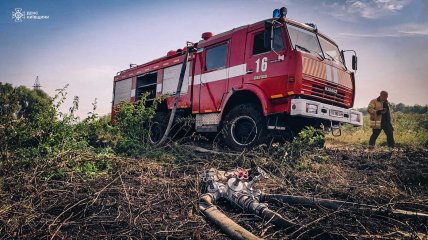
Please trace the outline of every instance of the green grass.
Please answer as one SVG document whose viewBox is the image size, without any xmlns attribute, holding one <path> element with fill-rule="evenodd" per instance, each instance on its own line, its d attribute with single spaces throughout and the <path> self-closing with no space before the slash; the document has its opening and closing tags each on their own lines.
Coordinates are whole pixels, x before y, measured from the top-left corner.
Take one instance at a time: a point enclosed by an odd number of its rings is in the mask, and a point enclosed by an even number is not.
<svg viewBox="0 0 428 240">
<path fill-rule="evenodd" d="M 428 147 L 428 114 L 406 113 L 396 112 L 394 115 L 395 119 L 394 124 L 394 138 L 397 146 L 405 146 Z M 364 127 L 355 127 L 348 125 L 344 126 L 342 130 L 342 136 L 338 137 L 334 137 L 329 134 L 327 138 L 330 143 L 360 144 L 367 145 L 373 130 L 369 126 L 369 115 L 364 115 Z M 386 136 L 383 131 L 377 140 L 376 145 L 381 146 L 386 146 Z"/>
</svg>

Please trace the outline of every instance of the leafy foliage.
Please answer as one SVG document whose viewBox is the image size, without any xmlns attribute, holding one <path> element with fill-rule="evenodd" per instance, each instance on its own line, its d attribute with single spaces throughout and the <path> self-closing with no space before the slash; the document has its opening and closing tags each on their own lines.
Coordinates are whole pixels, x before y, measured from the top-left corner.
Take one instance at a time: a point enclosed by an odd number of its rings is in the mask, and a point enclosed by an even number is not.
<svg viewBox="0 0 428 240">
<path fill-rule="evenodd" d="M 116 121 L 115 130 L 120 140 L 116 143 L 115 150 L 123 155 L 134 156 L 139 156 L 147 152 L 149 149 L 150 144 L 149 139 L 149 133 L 148 129 L 151 119 L 155 116 L 157 105 L 160 100 L 154 101 L 150 108 L 146 106 L 146 95 L 142 99 L 133 103 L 125 102 L 120 103 L 115 117 Z"/>
<path fill-rule="evenodd" d="M 1 112 L 0 127 L 1 155 L 3 160 L 9 159 L 12 152 L 19 159 L 25 160 L 41 154 L 47 154 L 52 152 L 53 140 L 56 136 L 58 125 L 58 119 L 56 118 L 55 109 L 52 104 L 52 100 L 47 94 L 40 90 L 31 90 L 23 86 L 15 88 L 10 84 L 0 84 L 0 90 L 1 94 L 0 101 L 0 114 Z"/>
<path fill-rule="evenodd" d="M 428 105 L 417 105 L 419 104 L 413 105 L 406 105 L 402 103 L 394 104 L 396 103 L 391 103 L 392 106 L 394 111 L 397 112 L 408 114 L 427 114 L 428 112 Z M 369 114 L 368 113 L 367 108 L 359 108 L 358 111 L 360 111 L 365 115 Z"/>
<path fill-rule="evenodd" d="M 428 113 L 428 105 L 422 106 L 417 104 L 412 106 L 406 105 L 402 103 L 400 103 L 395 105 L 394 104 L 394 109 L 396 112 L 407 113 L 425 114 Z"/>
<path fill-rule="evenodd" d="M 88 117 L 81 121 L 76 115 L 79 105 L 79 97 L 74 97 L 72 105 L 67 112 L 60 112 L 60 107 L 66 100 L 67 95 L 66 86 L 62 89 L 57 90 L 57 94 L 51 99 L 43 90 L 34 90 L 21 86 L 16 88 L 9 84 L 0 84 L 0 147 L 1 159 L 0 164 L 8 163 L 14 165 L 26 165 L 54 158 L 62 153 L 72 151 L 83 151 L 111 157 L 116 155 L 133 156 L 140 156 L 150 152 L 149 147 L 147 127 L 155 113 L 156 108 L 159 101 L 155 101 L 150 107 L 146 106 L 145 98 L 134 103 L 124 102 L 118 107 L 116 115 L 117 125 L 110 124 L 110 116 L 99 117 L 96 113 L 96 99 L 93 104 L 93 108 Z M 88 165 L 76 165 L 74 169 L 81 172 L 97 172 L 100 167 Z"/>
<path fill-rule="evenodd" d="M 307 126 L 294 138 L 292 142 L 288 142 L 281 146 L 278 152 L 281 159 L 283 163 L 297 163 L 298 158 L 309 152 L 313 151 L 315 149 L 324 147 L 325 139 L 324 134 L 322 131 L 311 126 Z"/>
</svg>

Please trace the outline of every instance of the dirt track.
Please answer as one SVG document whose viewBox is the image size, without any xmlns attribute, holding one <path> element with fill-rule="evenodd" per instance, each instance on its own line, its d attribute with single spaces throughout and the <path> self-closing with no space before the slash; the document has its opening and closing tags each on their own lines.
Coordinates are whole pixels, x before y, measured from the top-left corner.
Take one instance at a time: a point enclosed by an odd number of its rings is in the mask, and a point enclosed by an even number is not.
<svg viewBox="0 0 428 240">
<path fill-rule="evenodd" d="M 144 239 L 228 239 L 217 227 L 206 221 L 197 210 L 198 197 L 200 193 L 200 183 L 199 174 L 205 169 L 213 167 L 224 170 L 232 169 L 238 166 L 249 167 L 253 162 L 269 171 L 272 177 L 260 185 L 264 192 L 289 194 L 339 199 L 383 206 L 395 206 L 403 209 L 428 211 L 428 150 L 404 148 L 392 152 L 387 149 L 369 150 L 362 147 L 329 147 L 304 156 L 297 163 L 281 165 L 278 153 L 273 150 L 262 150 L 236 155 L 209 153 L 199 153 L 182 146 L 169 149 L 175 155 L 167 154 L 159 157 L 157 161 L 145 159 L 112 159 L 114 169 L 92 178 L 79 175 L 69 169 L 64 176 L 56 179 L 46 179 L 46 173 L 59 168 L 67 169 L 67 160 L 100 161 L 89 155 L 71 152 L 52 160 L 45 165 L 12 173 L 1 169 L 0 239 L 56 239 L 121 238 Z M 357 213 L 343 209 L 335 211 L 322 208 L 306 208 L 279 204 L 269 206 L 304 227 L 295 232 L 277 228 L 225 203 L 220 205 L 227 215 L 255 234 L 267 239 L 314 237 L 320 239 L 424 238 L 428 232 L 426 220 L 396 219 L 386 215 Z"/>
</svg>

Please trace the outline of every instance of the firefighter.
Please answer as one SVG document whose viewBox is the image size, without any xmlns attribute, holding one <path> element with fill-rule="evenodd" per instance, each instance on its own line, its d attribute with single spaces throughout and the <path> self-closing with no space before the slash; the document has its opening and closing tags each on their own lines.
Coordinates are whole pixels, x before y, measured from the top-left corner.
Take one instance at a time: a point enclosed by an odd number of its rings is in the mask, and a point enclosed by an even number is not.
<svg viewBox="0 0 428 240">
<path fill-rule="evenodd" d="M 388 91 L 381 91 L 379 97 L 370 101 L 368 108 L 368 111 L 370 115 L 370 126 L 373 130 L 371 137 L 370 136 L 369 146 L 372 147 L 375 145 L 376 140 L 383 129 L 387 137 L 387 143 L 389 147 L 393 148 L 395 144 L 393 134 L 394 129 L 392 124 L 393 118 L 392 108 L 391 104 L 387 101 L 388 95 Z"/>
</svg>

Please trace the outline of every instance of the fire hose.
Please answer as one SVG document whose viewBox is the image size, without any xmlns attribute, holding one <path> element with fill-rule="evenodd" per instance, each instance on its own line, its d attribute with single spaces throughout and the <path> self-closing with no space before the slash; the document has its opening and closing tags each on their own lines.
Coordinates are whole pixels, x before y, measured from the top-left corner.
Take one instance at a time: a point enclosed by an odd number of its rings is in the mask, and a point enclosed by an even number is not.
<svg viewBox="0 0 428 240">
<path fill-rule="evenodd" d="M 258 216 L 264 220 L 270 222 L 278 227 L 289 230 L 295 229 L 301 225 L 292 221 L 269 209 L 265 202 L 280 202 L 292 205 L 299 205 L 313 207 L 323 207 L 335 210 L 341 208 L 345 208 L 355 211 L 362 211 L 389 214 L 395 217 L 414 218 L 428 220 L 428 214 L 426 213 L 387 208 L 364 204 L 330 199 L 312 198 L 301 196 L 274 194 L 265 194 L 258 190 L 254 189 L 254 184 L 260 180 L 268 177 L 267 173 L 262 169 L 258 167 L 250 178 L 247 170 L 239 168 L 232 172 L 219 171 L 215 169 L 211 169 L 203 173 L 201 176 L 203 182 L 206 187 L 206 193 L 202 194 L 199 201 L 199 208 L 203 215 L 218 226 L 233 239 L 261 239 L 239 225 L 219 210 L 215 205 L 221 199 L 225 199 L 236 206 L 240 207 L 245 212 L 250 213 Z M 227 181 L 226 185 L 219 181 Z"/>
<path fill-rule="evenodd" d="M 203 194 L 200 198 L 199 208 L 205 216 L 215 223 L 233 239 L 260 239 L 236 223 L 218 210 L 214 204 L 223 198 L 234 204 L 242 209 L 246 212 L 254 214 L 266 221 L 272 222 L 275 225 L 284 228 L 292 228 L 298 225 L 297 224 L 283 217 L 277 213 L 269 209 L 266 204 L 259 202 L 259 196 L 262 192 L 253 190 L 253 185 L 262 178 L 266 178 L 267 174 L 262 169 L 258 168 L 258 174 L 249 181 L 246 181 L 249 179 L 247 170 L 241 168 L 237 168 L 232 177 L 228 179 L 227 184 L 224 184 L 216 181 L 216 170 L 210 170 L 202 175 L 202 179 L 207 187 L 207 193 Z"/>
<path fill-rule="evenodd" d="M 291 205 L 296 205 L 312 207 L 316 207 L 320 206 L 334 210 L 337 210 L 341 208 L 346 208 L 350 210 L 356 211 L 369 212 L 381 212 L 393 215 L 397 217 L 413 218 L 417 218 L 425 220 L 428 220 L 428 214 L 420 212 L 408 211 L 407 210 L 395 209 L 384 207 L 378 207 L 373 205 L 363 204 L 352 202 L 336 200 L 331 199 L 311 198 L 306 197 L 302 196 L 284 195 L 278 194 L 260 194 L 260 201 L 264 201 L 269 202 L 277 201 Z"/>
<path fill-rule="evenodd" d="M 176 92 L 175 95 L 173 105 L 169 119 L 166 130 L 165 131 L 161 139 L 153 146 L 156 147 L 161 146 L 166 140 L 171 130 L 172 125 L 174 121 L 175 115 L 177 108 L 178 103 L 181 92 L 181 90 L 187 66 L 189 55 L 189 53 L 194 50 L 193 49 L 194 47 L 192 43 L 188 42 L 187 41 L 186 47 L 186 51 L 182 65 L 179 79 Z"/>
<path fill-rule="evenodd" d="M 244 228 L 239 225 L 224 214 L 212 203 L 213 199 L 208 193 L 200 197 L 199 209 L 202 211 L 205 216 L 217 225 L 227 234 L 234 239 L 242 239 L 259 240 L 259 238 Z"/>
</svg>

